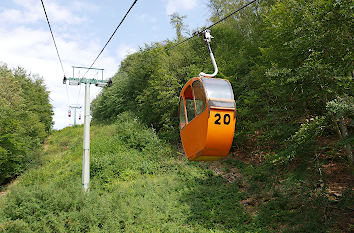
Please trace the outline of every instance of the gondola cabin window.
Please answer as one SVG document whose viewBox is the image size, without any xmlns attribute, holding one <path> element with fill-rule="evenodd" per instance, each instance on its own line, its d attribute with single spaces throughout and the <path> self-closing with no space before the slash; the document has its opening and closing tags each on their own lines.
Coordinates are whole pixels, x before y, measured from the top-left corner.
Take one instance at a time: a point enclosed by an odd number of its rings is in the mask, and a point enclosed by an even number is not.
<svg viewBox="0 0 354 233">
<path fill-rule="evenodd" d="M 207 91 L 208 98 L 213 99 L 234 100 L 234 98 L 232 88 L 230 83 L 226 80 L 222 79 L 202 78 L 201 79 Z"/>
<path fill-rule="evenodd" d="M 195 109 L 193 93 L 191 86 L 188 86 L 184 94 L 185 98 L 185 102 L 187 114 L 188 123 L 192 121 L 195 117 Z"/>
<path fill-rule="evenodd" d="M 196 81 L 194 81 L 192 85 L 193 86 L 193 90 L 195 102 L 196 115 L 198 115 L 202 113 L 205 109 L 206 105 L 206 99 L 204 89 L 201 82 L 198 80 Z"/>
<path fill-rule="evenodd" d="M 182 129 L 186 124 L 186 118 L 185 114 L 184 101 L 183 97 L 181 95 L 179 105 L 180 125 L 180 129 Z"/>
</svg>

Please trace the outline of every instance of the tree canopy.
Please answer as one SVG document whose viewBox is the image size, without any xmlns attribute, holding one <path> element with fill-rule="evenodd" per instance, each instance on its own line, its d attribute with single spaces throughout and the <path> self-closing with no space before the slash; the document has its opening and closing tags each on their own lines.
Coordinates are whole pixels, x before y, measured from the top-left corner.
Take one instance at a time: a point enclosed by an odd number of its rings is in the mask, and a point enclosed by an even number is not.
<svg viewBox="0 0 354 233">
<path fill-rule="evenodd" d="M 227 79 L 231 82 L 237 104 L 237 123 L 234 144 L 239 148 L 246 148 L 251 143 L 253 147 L 261 146 L 264 150 L 277 151 L 281 161 L 292 159 L 296 154 L 313 153 L 313 148 L 308 148 L 322 135 L 329 137 L 337 136 L 339 140 L 353 141 L 352 133 L 353 129 L 352 119 L 353 113 L 348 110 L 342 120 L 326 107 L 331 101 L 349 96 L 347 106 L 353 106 L 352 90 L 353 90 L 353 28 L 351 0 L 319 0 L 309 1 L 286 0 L 282 1 L 268 0 L 258 2 L 212 28 L 213 41 L 211 45 L 219 68 L 218 77 Z M 213 67 L 209 59 L 207 50 L 202 40 L 198 39 L 191 40 L 147 62 L 141 62 L 182 40 L 178 38 L 172 41 L 156 42 L 127 57 L 114 77 L 112 87 L 104 89 L 101 95 L 93 102 L 93 119 L 111 121 L 120 113 L 129 110 L 135 112 L 146 124 L 154 127 L 159 134 L 173 141 L 178 140 L 178 95 L 184 84 L 189 78 L 197 76 L 201 71 L 212 71 Z M 241 0 L 210 0 L 209 7 L 212 13 L 210 21 L 215 22 L 225 16 L 245 3 Z M 348 130 L 348 134 L 343 133 L 342 128 Z M 183 25 L 181 17 L 179 23 Z"/>
<path fill-rule="evenodd" d="M 9 179 L 19 174 L 23 171 L 38 158 L 38 151 L 45 139 L 51 131 L 52 125 L 52 117 L 53 113 L 51 104 L 49 102 L 49 94 L 44 85 L 42 79 L 28 75 L 23 68 L 18 68 L 12 71 L 4 65 L 0 67 L 0 160 L 0 184 Z"/>
</svg>

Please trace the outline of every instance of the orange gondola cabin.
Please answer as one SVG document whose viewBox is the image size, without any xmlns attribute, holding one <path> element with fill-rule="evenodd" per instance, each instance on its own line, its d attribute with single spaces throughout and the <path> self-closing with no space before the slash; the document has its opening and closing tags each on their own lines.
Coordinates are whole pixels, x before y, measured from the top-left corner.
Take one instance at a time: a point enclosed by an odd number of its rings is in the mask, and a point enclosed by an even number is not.
<svg viewBox="0 0 354 233">
<path fill-rule="evenodd" d="M 220 159 L 228 155 L 233 139 L 236 120 L 235 112 L 236 106 L 231 85 L 228 80 L 215 78 L 197 77 L 191 79 L 186 83 L 181 92 L 179 101 L 180 135 L 184 150 L 189 160 L 196 161 L 212 161 Z"/>
</svg>

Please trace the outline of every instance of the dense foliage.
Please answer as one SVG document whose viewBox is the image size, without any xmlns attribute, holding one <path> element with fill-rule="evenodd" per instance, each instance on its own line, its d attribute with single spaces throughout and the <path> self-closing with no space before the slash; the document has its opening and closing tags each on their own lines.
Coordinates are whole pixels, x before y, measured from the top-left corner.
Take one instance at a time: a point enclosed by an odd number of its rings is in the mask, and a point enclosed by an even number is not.
<svg viewBox="0 0 354 233">
<path fill-rule="evenodd" d="M 266 166 L 256 166 L 232 159 L 212 164 L 189 162 L 184 155 L 176 156 L 176 151 L 158 137 L 152 129 L 145 126 L 132 113 L 124 113 L 117 116 L 116 124 L 101 126 L 91 126 L 91 181 L 89 193 L 83 193 L 81 187 L 82 145 L 82 127 L 69 127 L 55 132 L 48 138 L 43 165 L 25 172 L 18 180 L 18 184 L 11 187 L 10 192 L 4 196 L 0 196 L 0 232 L 341 232 L 345 232 L 347 224 L 342 223 L 348 220 L 330 209 L 331 204 L 325 194 L 325 189 L 317 189 L 318 174 L 309 169 L 284 174 L 280 171 Z M 344 209 L 353 201 L 349 188 L 348 193 L 335 203 L 335 210 Z"/>
<path fill-rule="evenodd" d="M 48 93 L 45 88 L 42 79 L 30 77 L 23 69 L 19 68 L 13 71 L 9 70 L 6 66 L 1 66 L 0 69 L 0 157 L 0 184 L 24 171 L 28 166 L 38 159 L 38 153 L 41 145 L 50 132 L 52 125 L 52 107 L 49 101 Z"/>
<path fill-rule="evenodd" d="M 252 7 L 247 8 L 212 29 L 213 40 L 212 46 L 219 68 L 218 77 L 228 79 L 232 84 L 238 108 L 238 118 L 235 139 L 235 143 L 238 148 L 244 148 L 252 142 L 252 147 L 260 146 L 271 151 L 280 151 L 277 155 L 287 160 L 293 158 L 290 154 L 308 151 L 304 145 L 313 144 L 319 136 L 335 137 L 350 144 L 353 140 L 352 109 L 346 109 L 340 117 L 325 107 L 332 101 L 349 95 L 347 106 L 353 106 L 352 90 L 354 90 L 352 71 L 353 63 L 353 39 L 352 3 L 348 0 L 327 0 L 301 1 L 289 0 L 282 1 L 268 0 L 258 2 Z M 113 86 L 105 89 L 93 103 L 93 117 L 100 121 L 112 121 L 116 115 L 127 110 L 135 112 L 146 124 L 155 128 L 159 134 L 173 141 L 178 139 L 178 95 L 185 82 L 191 77 L 196 76 L 202 71 L 212 71 L 212 66 L 205 46 L 200 38 L 183 44 L 146 62 L 142 61 L 175 44 L 177 41 L 166 41 L 150 45 L 131 55 L 123 61 L 119 70 L 113 78 Z M 241 0 L 211 0 L 209 6 L 212 13 L 210 20 L 215 22 L 243 4 Z M 293 146 L 290 152 L 288 147 L 300 133 L 310 140 Z M 313 125 L 319 129 L 303 126 L 312 119 L 322 119 Z M 352 154 L 348 153 L 348 159 L 352 161 Z M 182 25 L 183 16 L 177 21 Z M 172 21 L 177 30 L 178 24 Z M 342 129 L 350 132 L 345 134 Z"/>
</svg>

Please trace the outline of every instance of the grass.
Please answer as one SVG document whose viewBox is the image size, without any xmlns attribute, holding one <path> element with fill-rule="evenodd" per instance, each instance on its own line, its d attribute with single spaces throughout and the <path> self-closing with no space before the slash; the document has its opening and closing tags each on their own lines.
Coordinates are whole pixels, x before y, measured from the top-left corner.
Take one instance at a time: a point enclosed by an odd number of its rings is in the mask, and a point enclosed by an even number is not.
<svg viewBox="0 0 354 233">
<path fill-rule="evenodd" d="M 264 165 L 256 165 L 232 158 L 213 163 L 204 163 L 190 162 L 184 157 L 178 156 L 176 150 L 158 138 L 153 130 L 145 127 L 131 114 L 126 113 L 119 116 L 116 124 L 105 126 L 91 126 L 91 188 L 89 193 L 83 193 L 81 189 L 82 127 L 67 128 L 52 134 L 46 143 L 42 166 L 28 171 L 18 179 L 18 183 L 11 186 L 9 193 L 0 197 L 0 232 L 188 232 L 323 232 L 335 230 L 339 232 L 344 231 L 334 226 L 336 218 L 328 212 L 330 203 L 324 193 L 324 188 L 314 188 L 315 182 L 309 182 L 310 177 L 318 179 L 305 169 L 290 171 Z M 339 203 L 347 206 L 352 199 L 350 191 Z"/>
</svg>

